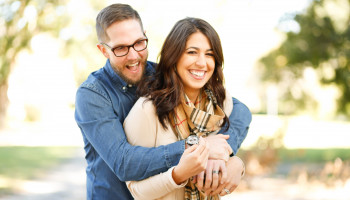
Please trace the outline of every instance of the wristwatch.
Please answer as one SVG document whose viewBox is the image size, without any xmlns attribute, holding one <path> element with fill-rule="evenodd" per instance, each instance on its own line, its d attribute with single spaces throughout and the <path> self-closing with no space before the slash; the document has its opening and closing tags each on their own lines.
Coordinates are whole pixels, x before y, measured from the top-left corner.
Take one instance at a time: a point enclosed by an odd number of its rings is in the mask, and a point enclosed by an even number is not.
<svg viewBox="0 0 350 200">
<path fill-rule="evenodd" d="M 194 135 L 189 135 L 186 139 L 186 143 L 190 146 L 195 145 L 193 144 L 198 144 L 199 142 L 199 137 L 198 136 L 193 134 Z"/>
</svg>

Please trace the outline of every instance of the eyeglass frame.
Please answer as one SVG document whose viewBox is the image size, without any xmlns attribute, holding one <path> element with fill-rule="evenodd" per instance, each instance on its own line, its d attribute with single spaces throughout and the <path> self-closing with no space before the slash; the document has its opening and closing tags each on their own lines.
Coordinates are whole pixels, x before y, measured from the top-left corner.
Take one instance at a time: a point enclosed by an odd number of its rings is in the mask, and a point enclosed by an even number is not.
<svg viewBox="0 0 350 200">
<path fill-rule="evenodd" d="M 144 51 L 143 50 L 147 49 L 148 45 L 148 38 L 145 38 L 143 39 L 138 40 L 131 45 L 124 45 L 126 46 L 122 45 L 113 47 L 111 47 L 107 44 L 102 42 L 100 44 L 104 45 L 109 48 L 116 57 L 121 57 L 125 56 L 129 53 L 130 49 L 131 46 L 136 52 Z M 117 48 L 122 46 L 123 47 L 127 47 L 128 49 L 126 53 L 126 54 L 119 56 L 116 55 L 114 51 Z M 135 46 L 136 42 L 137 43 L 141 41 L 146 41 L 146 45 L 144 49 L 140 50 L 136 50 L 134 46 Z"/>
</svg>

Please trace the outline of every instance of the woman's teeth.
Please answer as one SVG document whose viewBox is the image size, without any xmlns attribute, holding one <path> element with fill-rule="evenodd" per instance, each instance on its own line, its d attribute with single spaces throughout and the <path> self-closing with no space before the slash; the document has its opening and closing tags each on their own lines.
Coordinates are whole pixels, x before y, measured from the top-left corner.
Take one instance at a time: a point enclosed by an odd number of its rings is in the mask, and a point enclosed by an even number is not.
<svg viewBox="0 0 350 200">
<path fill-rule="evenodd" d="M 190 71 L 190 73 L 196 76 L 201 77 L 204 75 L 204 71 Z"/>
</svg>

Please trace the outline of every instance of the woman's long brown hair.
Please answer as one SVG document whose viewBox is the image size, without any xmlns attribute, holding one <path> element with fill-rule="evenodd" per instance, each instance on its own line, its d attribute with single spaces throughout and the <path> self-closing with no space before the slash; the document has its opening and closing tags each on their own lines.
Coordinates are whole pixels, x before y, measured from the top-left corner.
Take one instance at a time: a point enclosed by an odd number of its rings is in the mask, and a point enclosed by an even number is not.
<svg viewBox="0 0 350 200">
<path fill-rule="evenodd" d="M 140 83 L 138 90 L 138 95 L 146 97 L 151 100 L 156 108 L 156 112 L 163 128 L 167 129 L 166 122 L 170 122 L 169 115 L 174 109 L 177 106 L 181 103 L 181 97 L 184 93 L 183 84 L 175 70 L 178 61 L 185 50 L 187 40 L 192 33 L 200 32 L 208 38 L 215 58 L 215 68 L 212 76 L 204 87 L 210 89 L 216 97 L 219 106 L 222 108 L 225 97 L 225 89 L 223 85 L 224 78 L 222 69 L 223 61 L 223 53 L 220 39 L 217 33 L 211 25 L 202 19 L 194 18 L 186 18 L 177 22 L 171 30 L 164 43 L 159 56 L 159 63 L 156 68 L 156 72 L 154 76 L 144 78 Z M 229 122 L 227 116 L 225 116 L 222 126 Z"/>
</svg>

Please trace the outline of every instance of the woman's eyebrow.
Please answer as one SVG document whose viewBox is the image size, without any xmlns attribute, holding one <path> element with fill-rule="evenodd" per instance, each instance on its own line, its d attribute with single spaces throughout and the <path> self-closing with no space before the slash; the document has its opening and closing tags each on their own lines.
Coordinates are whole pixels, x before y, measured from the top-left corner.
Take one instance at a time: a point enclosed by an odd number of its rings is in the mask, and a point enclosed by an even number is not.
<svg viewBox="0 0 350 200">
<path fill-rule="evenodd" d="M 191 49 L 192 48 L 196 50 L 199 50 L 201 48 L 192 46 L 185 49 L 186 50 Z M 206 52 L 211 51 L 213 51 L 213 49 L 211 48 L 209 49 L 207 49 Z"/>
<path fill-rule="evenodd" d="M 191 47 L 193 46 L 186 48 L 186 50 L 193 48 L 194 49 L 198 50 L 200 48 L 196 47 Z"/>
</svg>

